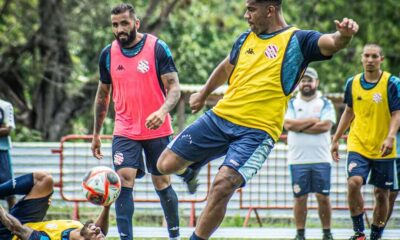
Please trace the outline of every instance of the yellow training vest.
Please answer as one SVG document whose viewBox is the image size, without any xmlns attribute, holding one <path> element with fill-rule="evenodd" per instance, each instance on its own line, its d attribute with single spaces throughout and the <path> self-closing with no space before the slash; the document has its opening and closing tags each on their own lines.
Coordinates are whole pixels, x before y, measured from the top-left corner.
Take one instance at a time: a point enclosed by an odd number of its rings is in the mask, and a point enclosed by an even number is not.
<svg viewBox="0 0 400 240">
<path fill-rule="evenodd" d="M 355 116 L 350 128 L 350 131 L 347 145 L 348 151 L 356 152 L 370 159 L 383 159 L 381 156 L 380 149 L 389 132 L 391 117 L 391 113 L 389 108 L 388 91 L 388 84 L 391 74 L 387 72 L 383 72 L 380 81 L 371 89 L 367 90 L 362 87 L 361 82 L 361 73 L 355 76 L 352 83 L 352 95 L 353 109 Z M 385 159 L 396 158 L 396 141 L 391 154 L 384 157 Z"/>
<path fill-rule="evenodd" d="M 23 225 L 30 227 L 34 230 L 41 232 L 44 232 L 49 236 L 51 240 L 62 240 L 62 232 L 68 229 L 79 229 L 83 227 L 83 224 L 77 221 L 69 220 L 53 220 L 51 221 L 38 222 L 32 223 L 27 223 Z M 14 235 L 13 240 L 19 240 L 19 238 L 15 236 Z"/>
<path fill-rule="evenodd" d="M 290 95 L 286 96 L 283 90 L 281 75 L 281 71 L 286 49 L 293 34 L 297 29 L 292 27 L 268 39 L 262 39 L 252 32 L 248 36 L 241 47 L 237 63 L 229 79 L 229 86 L 224 96 L 212 110 L 215 114 L 224 119 L 241 126 L 258 129 L 265 131 L 276 141 L 278 140 L 283 128 L 283 121 Z"/>
</svg>

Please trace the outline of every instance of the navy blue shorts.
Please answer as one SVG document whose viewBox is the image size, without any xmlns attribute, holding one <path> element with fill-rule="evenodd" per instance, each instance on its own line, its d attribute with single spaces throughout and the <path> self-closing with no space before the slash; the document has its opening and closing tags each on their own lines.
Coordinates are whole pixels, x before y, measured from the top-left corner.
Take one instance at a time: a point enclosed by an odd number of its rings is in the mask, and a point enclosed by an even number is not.
<svg viewBox="0 0 400 240">
<path fill-rule="evenodd" d="M 13 178 L 12 166 L 11 162 L 11 158 L 8 150 L 0 150 L 0 184 L 5 182 Z"/>
<path fill-rule="evenodd" d="M 193 168 L 201 167 L 210 161 L 222 156 L 226 155 L 222 166 L 227 166 L 235 170 L 242 175 L 244 181 L 242 186 L 255 175 L 261 168 L 274 146 L 274 140 L 264 131 L 257 129 L 240 126 L 219 117 L 210 110 L 203 115 L 188 127 L 171 142 L 168 147 L 175 153 L 186 160 L 194 163 Z"/>
<path fill-rule="evenodd" d="M 300 164 L 290 165 L 291 178 L 292 182 L 292 188 L 294 197 L 299 197 L 309 193 L 317 193 L 329 196 L 330 191 L 331 181 L 331 165 L 328 163 L 316 163 L 314 164 Z"/>
<path fill-rule="evenodd" d="M 24 200 L 26 199 L 24 198 L 17 202 L 11 209 L 10 214 L 16 218 L 23 224 L 31 222 L 39 222 L 43 221 L 49 207 L 50 203 L 50 199 L 52 194 L 42 198 Z M 0 240 L 8 240 L 12 238 L 11 232 L 4 226 L 0 222 Z"/>
<path fill-rule="evenodd" d="M 162 175 L 157 168 L 157 162 L 159 157 L 163 151 L 170 142 L 170 136 L 164 137 L 148 140 L 133 140 L 125 137 L 119 136 L 113 136 L 112 149 L 113 162 L 115 170 L 117 171 L 122 168 L 133 168 L 138 170 L 136 178 L 142 178 L 145 174 L 145 165 L 143 157 L 143 151 L 146 160 L 146 164 L 147 170 L 150 174 L 158 176 Z"/>
<path fill-rule="evenodd" d="M 349 152 L 347 158 L 347 173 L 348 177 L 359 176 L 363 178 L 364 183 L 365 185 L 369 176 L 368 183 L 378 188 L 385 189 L 398 189 L 397 174 L 396 163 L 395 159 L 375 159 L 373 160 L 363 156 L 355 152 Z"/>
</svg>

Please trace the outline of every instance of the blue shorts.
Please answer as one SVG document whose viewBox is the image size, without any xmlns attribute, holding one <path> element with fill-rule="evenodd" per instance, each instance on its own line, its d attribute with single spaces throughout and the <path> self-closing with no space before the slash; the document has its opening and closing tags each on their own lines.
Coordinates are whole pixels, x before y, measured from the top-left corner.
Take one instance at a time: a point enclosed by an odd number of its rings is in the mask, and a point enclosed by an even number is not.
<svg viewBox="0 0 400 240">
<path fill-rule="evenodd" d="M 327 163 L 315 163 L 313 164 L 298 164 L 290 165 L 291 178 L 292 182 L 292 188 L 294 197 L 299 197 L 312 192 L 322 194 L 328 196 L 330 192 L 331 180 L 331 164 Z"/>
<path fill-rule="evenodd" d="M 398 189 L 397 176 L 397 170 L 395 166 L 395 159 L 375 159 L 373 160 L 365 157 L 355 152 L 349 152 L 347 158 L 347 165 L 346 169 L 348 178 L 355 176 L 361 176 L 363 179 L 365 185 L 369 176 L 368 183 L 378 188 L 385 189 Z"/>
<path fill-rule="evenodd" d="M 257 129 L 240 126 L 219 117 L 210 110 L 203 115 L 175 138 L 168 146 L 173 152 L 186 160 L 194 163 L 192 168 L 198 168 L 219 157 L 226 155 L 222 166 L 227 166 L 235 170 L 242 175 L 244 181 L 243 186 L 259 171 L 274 146 L 274 140 L 264 131 Z"/>
<path fill-rule="evenodd" d="M 5 182 L 13 178 L 12 167 L 11 162 L 11 158 L 8 150 L 0 150 L 0 184 Z"/>
<path fill-rule="evenodd" d="M 50 203 L 50 199 L 52 194 L 49 194 L 48 196 L 41 198 L 24 200 L 26 199 L 24 198 L 19 201 L 11 208 L 10 213 L 12 215 L 16 218 L 23 224 L 31 222 L 39 222 L 43 221 L 49 207 Z M 4 226 L 0 222 L 0 240 L 8 240 L 12 238 L 11 232 Z"/>
<path fill-rule="evenodd" d="M 133 140 L 125 137 L 117 136 L 113 136 L 112 148 L 113 164 L 116 171 L 122 168 L 133 168 L 138 170 L 136 178 L 142 178 L 145 174 L 145 165 L 143 157 L 143 150 L 145 156 L 147 169 L 150 174 L 159 176 L 162 175 L 157 168 L 157 162 L 159 157 L 163 151 L 170 142 L 170 136 L 147 140 Z"/>
</svg>

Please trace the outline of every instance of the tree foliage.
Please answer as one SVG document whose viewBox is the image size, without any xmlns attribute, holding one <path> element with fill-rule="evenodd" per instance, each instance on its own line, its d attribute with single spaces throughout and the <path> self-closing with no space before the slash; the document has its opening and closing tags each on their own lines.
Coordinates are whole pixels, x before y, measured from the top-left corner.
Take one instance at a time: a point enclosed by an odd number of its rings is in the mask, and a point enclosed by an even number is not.
<svg viewBox="0 0 400 240">
<path fill-rule="evenodd" d="M 102 48 L 113 40 L 110 23 L 110 9 L 120 1 L 112 0 L 97 1 L 93 0 L 0 0 L 0 97 L 14 103 L 18 125 L 40 132 L 44 140 L 57 140 L 63 135 L 73 132 L 89 133 L 92 125 L 92 106 L 98 80 L 98 58 Z M 179 72 L 180 82 L 203 84 L 215 66 L 228 54 L 236 38 L 249 27 L 243 17 L 245 10 L 244 1 L 219 0 L 142 0 L 134 2 L 138 15 L 142 22 L 140 31 L 154 33 L 170 45 Z M 330 1 L 326 0 L 311 0 L 305 1 L 285 0 L 283 6 L 285 18 L 288 23 L 303 29 L 315 29 L 323 33 L 335 31 L 333 20 L 349 16 L 360 23 L 360 31 L 346 50 L 340 52 L 329 62 L 312 63 L 319 71 L 323 91 L 341 92 L 347 78 L 361 71 L 360 56 L 363 45 L 368 42 L 378 43 L 383 47 L 386 59 L 383 68 L 397 75 L 400 71 L 399 43 L 400 35 L 397 24 L 400 19 L 400 1 L 394 0 L 373 1 L 343 0 Z"/>
</svg>

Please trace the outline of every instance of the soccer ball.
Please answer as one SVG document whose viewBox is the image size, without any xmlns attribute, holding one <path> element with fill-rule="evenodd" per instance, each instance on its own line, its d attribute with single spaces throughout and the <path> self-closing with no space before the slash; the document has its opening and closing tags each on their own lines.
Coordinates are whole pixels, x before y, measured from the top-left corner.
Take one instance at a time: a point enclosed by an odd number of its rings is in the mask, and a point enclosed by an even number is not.
<svg viewBox="0 0 400 240">
<path fill-rule="evenodd" d="M 98 166 L 91 169 L 85 176 L 82 182 L 83 192 L 88 201 L 96 205 L 101 205 L 105 206 L 109 205 L 115 201 L 118 197 L 120 193 L 121 187 L 121 182 L 119 177 L 115 171 L 110 168 L 102 166 Z"/>
</svg>

